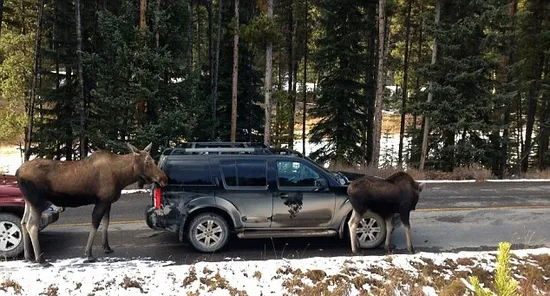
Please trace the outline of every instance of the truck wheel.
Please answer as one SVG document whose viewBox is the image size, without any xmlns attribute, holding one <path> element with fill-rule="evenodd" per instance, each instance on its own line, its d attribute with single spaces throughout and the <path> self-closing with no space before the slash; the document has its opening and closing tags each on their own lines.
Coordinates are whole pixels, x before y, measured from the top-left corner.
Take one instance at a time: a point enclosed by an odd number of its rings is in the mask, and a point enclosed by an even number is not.
<svg viewBox="0 0 550 296">
<path fill-rule="evenodd" d="M 16 257 L 22 253 L 24 249 L 23 238 L 23 234 L 21 226 L 21 218 L 15 215 L 8 213 L 0 213 L 0 258 L 9 258 Z"/>
<path fill-rule="evenodd" d="M 196 216 L 191 220 L 188 229 L 188 239 L 194 248 L 201 252 L 214 252 L 223 248 L 227 243 L 229 239 L 229 227 L 225 219 L 216 213 L 204 213 Z"/>
<path fill-rule="evenodd" d="M 386 225 L 385 221 L 379 214 L 372 212 L 367 212 L 363 217 L 358 226 L 357 231 L 357 237 L 360 248 L 366 249 L 370 249 L 377 248 L 385 242 L 386 234 Z M 348 220 L 346 221 L 345 234 L 344 238 L 350 243 L 349 231 L 349 227 L 347 225 Z"/>
</svg>

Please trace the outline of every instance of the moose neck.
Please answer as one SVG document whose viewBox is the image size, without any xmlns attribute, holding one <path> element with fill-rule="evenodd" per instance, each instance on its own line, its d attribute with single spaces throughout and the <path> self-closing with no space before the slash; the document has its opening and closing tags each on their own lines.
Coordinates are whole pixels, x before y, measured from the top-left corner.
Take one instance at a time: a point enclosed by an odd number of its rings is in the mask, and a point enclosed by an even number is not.
<svg viewBox="0 0 550 296">
<path fill-rule="evenodd" d="M 134 156 L 131 152 L 130 154 L 121 155 L 117 156 L 116 161 L 112 165 L 112 172 L 116 175 L 117 181 L 118 186 L 122 189 L 129 185 L 133 184 L 139 180 L 139 176 L 134 167 Z"/>
</svg>

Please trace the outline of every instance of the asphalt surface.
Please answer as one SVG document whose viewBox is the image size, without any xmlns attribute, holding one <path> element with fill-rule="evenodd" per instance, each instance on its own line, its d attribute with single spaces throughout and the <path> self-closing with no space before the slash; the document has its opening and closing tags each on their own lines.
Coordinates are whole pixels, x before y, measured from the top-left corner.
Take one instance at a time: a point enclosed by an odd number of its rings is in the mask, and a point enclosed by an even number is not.
<svg viewBox="0 0 550 296">
<path fill-rule="evenodd" d="M 419 251 L 495 250 L 499 241 L 510 241 L 517 248 L 550 247 L 550 182 L 512 182 L 508 183 L 445 183 L 427 184 L 427 188 L 422 192 L 416 211 L 411 213 L 412 236 L 415 249 Z M 223 252 L 209 254 L 199 253 L 186 243 L 179 242 L 174 234 L 150 229 L 145 224 L 144 216 L 145 206 L 151 203 L 151 198 L 145 193 L 123 195 L 112 207 L 109 234 L 110 243 L 115 252 L 107 255 L 102 252 L 100 232 L 95 239 L 93 253 L 96 257 L 149 258 L 159 260 L 172 260 L 178 263 L 191 263 L 199 261 L 241 260 L 258 260 L 280 258 L 298 258 L 336 256 L 350 256 L 351 252 L 348 241 L 344 241 L 337 238 L 269 239 L 240 240 L 234 237 Z M 41 246 L 46 258 L 51 260 L 67 258 L 83 257 L 91 219 L 92 206 L 77 208 L 70 208 L 63 212 L 60 219 L 40 233 Z M 406 253 L 406 244 L 404 227 L 395 230 L 392 236 L 392 242 L 397 248 L 395 253 Z M 360 255 L 384 255 L 383 248 L 371 250 L 361 250 Z"/>
</svg>

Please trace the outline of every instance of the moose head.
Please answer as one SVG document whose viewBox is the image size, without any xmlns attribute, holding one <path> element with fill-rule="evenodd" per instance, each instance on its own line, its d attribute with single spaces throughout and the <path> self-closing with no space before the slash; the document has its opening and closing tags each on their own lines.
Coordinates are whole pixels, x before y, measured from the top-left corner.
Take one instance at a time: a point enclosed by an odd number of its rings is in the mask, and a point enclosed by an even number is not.
<svg viewBox="0 0 550 296">
<path fill-rule="evenodd" d="M 142 150 L 137 149 L 136 147 L 129 143 L 126 143 L 130 151 L 134 156 L 133 161 L 133 168 L 134 172 L 139 178 L 139 187 L 142 188 L 144 183 L 152 183 L 154 182 L 161 186 L 161 187 L 167 185 L 168 179 L 166 175 L 156 164 L 149 152 L 152 146 L 152 142 Z"/>
</svg>

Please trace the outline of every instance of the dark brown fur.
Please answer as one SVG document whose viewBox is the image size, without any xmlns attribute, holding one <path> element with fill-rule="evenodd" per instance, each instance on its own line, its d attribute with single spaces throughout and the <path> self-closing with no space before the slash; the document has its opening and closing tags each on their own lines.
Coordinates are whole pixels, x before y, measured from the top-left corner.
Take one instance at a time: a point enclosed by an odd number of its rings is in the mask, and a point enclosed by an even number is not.
<svg viewBox="0 0 550 296">
<path fill-rule="evenodd" d="M 98 151 L 79 161 L 60 161 L 44 159 L 36 159 L 26 162 L 17 170 L 16 174 L 19 186 L 25 198 L 25 211 L 22 222 L 25 259 L 31 261 L 31 241 L 34 248 L 35 258 L 38 263 L 47 265 L 40 251 L 37 232 L 37 227 L 41 214 L 48 201 L 58 206 L 65 207 L 76 207 L 93 204 L 92 223 L 85 254 L 90 262 L 95 260 L 91 252 L 94 237 L 100 222 L 104 221 L 103 240 L 103 247 L 106 253 L 112 252 L 108 242 L 107 233 L 111 204 L 117 201 L 120 197 L 122 189 L 135 182 L 148 183 L 156 182 L 163 187 L 167 182 L 167 176 L 156 165 L 149 153 L 152 144 L 148 145 L 144 150 L 140 151 L 130 144 L 126 144 L 130 150 L 129 154 L 117 155 L 107 151 Z"/>
<path fill-rule="evenodd" d="M 385 247 L 387 252 L 390 252 L 390 239 L 393 228 L 392 222 L 392 216 L 396 213 L 400 214 L 401 220 L 406 228 L 407 234 L 407 247 L 410 252 L 414 252 L 410 237 L 410 211 L 415 209 L 419 199 L 419 194 L 422 190 L 424 185 L 417 182 L 409 175 L 404 172 L 397 172 L 385 179 L 368 176 L 362 177 L 351 182 L 347 190 L 348 195 L 353 208 L 353 213 L 348 224 L 350 229 L 350 233 L 352 248 L 352 252 L 356 254 L 357 241 L 357 237 L 355 233 L 358 224 L 367 211 L 372 211 L 382 216 L 386 221 L 387 230 Z"/>
</svg>

